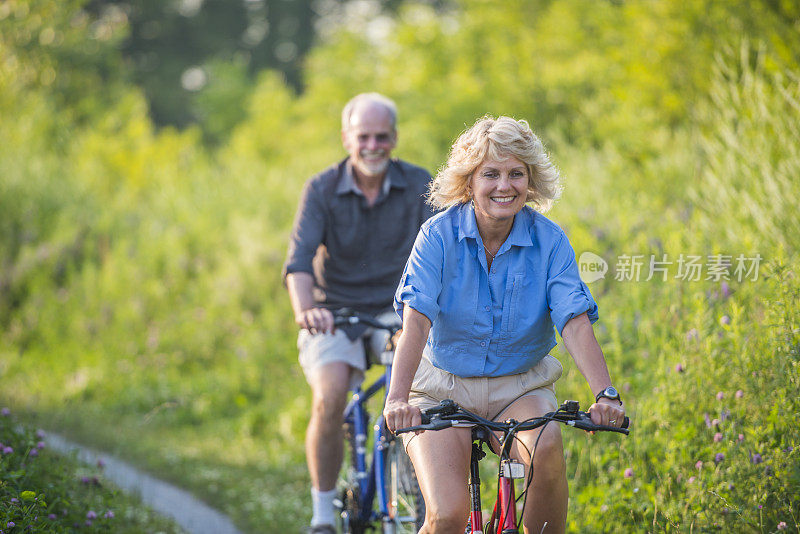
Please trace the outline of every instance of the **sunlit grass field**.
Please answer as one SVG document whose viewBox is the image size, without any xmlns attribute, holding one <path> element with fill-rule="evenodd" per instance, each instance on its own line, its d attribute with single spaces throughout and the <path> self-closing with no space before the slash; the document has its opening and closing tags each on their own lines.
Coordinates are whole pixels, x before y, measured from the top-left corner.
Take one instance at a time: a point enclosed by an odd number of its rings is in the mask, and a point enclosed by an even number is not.
<svg viewBox="0 0 800 534">
<path fill-rule="evenodd" d="M 0 404 L 23 420 L 117 455 L 186 488 L 232 517 L 245 532 L 297 532 L 311 517 L 302 443 L 309 410 L 308 390 L 296 359 L 296 330 L 279 273 L 302 181 L 341 157 L 337 122 L 342 104 L 356 92 L 376 89 L 395 97 L 401 109 L 397 155 L 436 171 L 459 131 L 486 112 L 529 119 L 564 174 L 564 196 L 548 216 L 565 229 L 578 256 L 589 251 L 608 265 L 605 276 L 589 284 L 601 310 L 595 330 L 634 424 L 629 438 L 564 431 L 571 494 L 569 519 L 572 532 L 797 532 L 800 528 L 800 470 L 797 423 L 800 406 L 800 283 L 798 277 L 800 206 L 800 69 L 790 61 L 794 33 L 751 28 L 763 41 L 748 41 L 735 31 L 712 39 L 703 27 L 728 28 L 728 11 L 671 3 L 506 3 L 502 9 L 464 0 L 460 10 L 441 17 L 424 5 L 401 10 L 387 48 L 368 47 L 364 37 L 344 31 L 319 46 L 307 61 L 307 91 L 295 96 L 275 74 L 262 74 L 246 104 L 247 116 L 217 148 L 203 146 L 199 129 L 154 131 L 143 96 L 130 86 L 108 86 L 113 102 L 93 92 L 74 102 L 37 83 L 36 70 L 54 59 L 48 50 L 3 40 L 0 88 Z M 566 369 L 556 393 L 588 405 L 592 394 L 562 348 L 555 352 Z M 76 32 L 68 6 L 43 2 L 62 16 L 65 31 Z"/>
</svg>

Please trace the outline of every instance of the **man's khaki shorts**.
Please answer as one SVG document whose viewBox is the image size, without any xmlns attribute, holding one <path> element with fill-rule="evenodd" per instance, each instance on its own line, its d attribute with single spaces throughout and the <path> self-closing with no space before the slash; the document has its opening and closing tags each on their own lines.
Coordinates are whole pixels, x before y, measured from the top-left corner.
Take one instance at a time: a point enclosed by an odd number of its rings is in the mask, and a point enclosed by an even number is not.
<svg viewBox="0 0 800 534">
<path fill-rule="evenodd" d="M 562 374 L 563 369 L 559 361 L 551 355 L 547 355 L 528 371 L 523 373 L 498 377 L 459 377 L 436 367 L 423 356 L 413 380 L 409 396 L 409 404 L 416 406 L 422 410 L 436 406 L 443 400 L 452 399 L 462 407 L 485 418 L 493 420 L 515 401 L 524 396 L 534 395 L 546 399 L 550 405 L 550 412 L 558 408 L 554 384 Z M 406 447 L 415 434 L 409 433 L 403 435 L 403 440 Z"/>
<path fill-rule="evenodd" d="M 311 381 L 311 376 L 319 367 L 339 360 L 348 364 L 352 367 L 350 387 L 354 388 L 363 382 L 367 355 L 365 351 L 364 337 L 368 340 L 369 350 L 374 354 L 380 354 L 384 349 L 388 340 L 388 331 L 369 328 L 363 334 L 353 342 L 342 330 L 338 329 L 332 334 L 311 334 L 305 329 L 300 330 L 297 343 L 299 354 L 299 361 L 306 377 L 307 381 Z M 392 311 L 383 313 L 375 317 L 379 321 L 386 324 L 400 324 L 397 314 Z"/>
</svg>

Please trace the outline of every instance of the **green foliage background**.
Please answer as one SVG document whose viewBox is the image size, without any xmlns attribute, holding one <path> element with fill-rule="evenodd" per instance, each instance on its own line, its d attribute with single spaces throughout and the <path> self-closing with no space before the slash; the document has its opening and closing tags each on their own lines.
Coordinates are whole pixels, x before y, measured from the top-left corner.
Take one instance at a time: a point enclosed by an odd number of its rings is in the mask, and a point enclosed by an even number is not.
<svg viewBox="0 0 800 534">
<path fill-rule="evenodd" d="M 673 264 L 668 278 L 625 282 L 610 275 L 591 286 L 602 310 L 596 331 L 634 419 L 635 430 L 627 440 L 565 432 L 571 488 L 570 528 L 575 532 L 775 531 L 780 523 L 798 532 L 800 491 L 797 428 L 800 353 L 798 260 L 800 177 L 800 11 L 792 2 L 562 1 L 455 1 L 437 11 L 426 4 L 404 3 L 394 16 L 362 33 L 344 25 L 312 48 L 304 66 L 305 91 L 298 96 L 277 73 L 265 71 L 247 88 L 237 66 L 219 63 L 220 77 L 230 76 L 233 95 L 248 94 L 244 107 L 224 116 L 225 83 L 218 82 L 217 122 L 180 130 L 154 128 L 143 93 L 129 83 L 119 49 L 128 24 L 112 10 L 92 16 L 82 0 L 8 0 L 0 5 L 0 401 L 39 424 L 122 455 L 187 487 L 231 515 L 245 531 L 287 531 L 301 527 L 309 516 L 302 444 L 308 409 L 308 392 L 296 361 L 295 330 L 279 271 L 301 183 L 343 154 L 338 135 L 340 107 L 355 93 L 374 89 L 395 98 L 401 111 L 399 156 L 435 170 L 443 163 L 452 139 L 485 112 L 526 118 L 541 135 L 566 178 L 564 198 L 548 216 L 566 228 L 576 251 L 594 251 L 612 264 L 621 255 L 742 255 L 763 257 L 758 279 L 681 281 Z M 564 351 L 565 376 L 559 384 L 559 397 L 589 400 L 589 392 Z"/>
</svg>

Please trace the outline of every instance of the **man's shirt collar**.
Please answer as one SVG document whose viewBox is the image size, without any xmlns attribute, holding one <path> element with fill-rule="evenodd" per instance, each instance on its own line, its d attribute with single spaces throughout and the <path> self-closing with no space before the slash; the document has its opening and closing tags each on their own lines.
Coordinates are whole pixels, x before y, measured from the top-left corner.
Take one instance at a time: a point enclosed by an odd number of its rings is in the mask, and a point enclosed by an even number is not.
<svg viewBox="0 0 800 534">
<path fill-rule="evenodd" d="M 407 185 L 407 181 L 400 166 L 395 159 L 389 161 L 386 175 L 383 181 L 381 196 L 388 194 L 390 188 L 406 189 Z M 362 192 L 358 187 L 355 178 L 351 160 L 347 158 L 344 165 L 339 182 L 336 189 L 336 193 L 340 195 L 348 193 L 354 193 L 363 196 Z"/>
</svg>

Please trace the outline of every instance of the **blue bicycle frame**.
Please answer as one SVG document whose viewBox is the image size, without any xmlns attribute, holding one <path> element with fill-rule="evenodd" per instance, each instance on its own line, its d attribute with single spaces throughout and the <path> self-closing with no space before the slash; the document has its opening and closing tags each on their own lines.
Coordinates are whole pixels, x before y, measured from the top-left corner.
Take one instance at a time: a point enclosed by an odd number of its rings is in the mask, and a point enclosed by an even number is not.
<svg viewBox="0 0 800 534">
<path fill-rule="evenodd" d="M 386 430 L 382 415 L 386 392 L 381 399 L 379 411 L 372 428 L 371 461 L 368 452 L 369 425 L 373 422 L 367 412 L 367 403 L 382 391 L 386 391 L 391 381 L 392 367 L 395 346 L 393 338 L 399 329 L 395 326 L 387 325 L 372 318 L 343 311 L 336 313 L 335 326 L 362 323 L 375 329 L 388 331 L 389 338 L 382 352 L 375 347 L 367 351 L 367 356 L 377 356 L 378 362 L 383 368 L 382 374 L 367 388 L 356 387 L 344 412 L 344 423 L 349 428 L 350 454 L 351 465 L 344 484 L 341 505 L 344 532 L 359 534 L 375 528 L 376 522 L 381 524 L 380 530 L 386 533 L 405 533 L 418 531 L 425 513 L 423 498 L 409 459 L 399 441 Z M 379 505 L 374 511 L 375 499 Z"/>
<path fill-rule="evenodd" d="M 354 434 L 355 452 L 355 475 L 359 486 L 361 507 L 358 518 L 359 522 L 369 523 L 389 517 L 389 498 L 386 491 L 385 468 L 385 451 L 390 437 L 386 433 L 386 429 L 383 423 L 382 415 L 378 417 L 373 427 L 373 451 L 371 464 L 367 466 L 367 456 L 368 416 L 365 404 L 374 396 L 390 383 L 391 373 L 391 365 L 385 365 L 385 372 L 364 391 L 359 385 L 353 392 L 352 399 L 347 405 L 344 415 L 346 422 L 352 424 Z M 379 508 L 377 514 L 373 509 L 373 502 L 376 496 Z"/>
</svg>

